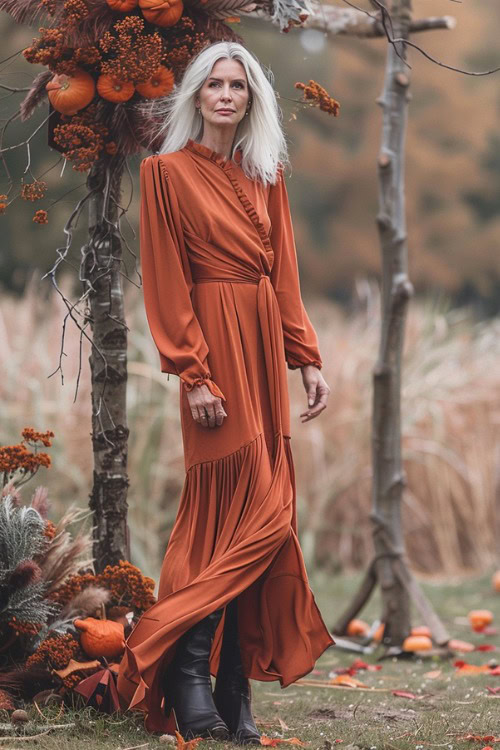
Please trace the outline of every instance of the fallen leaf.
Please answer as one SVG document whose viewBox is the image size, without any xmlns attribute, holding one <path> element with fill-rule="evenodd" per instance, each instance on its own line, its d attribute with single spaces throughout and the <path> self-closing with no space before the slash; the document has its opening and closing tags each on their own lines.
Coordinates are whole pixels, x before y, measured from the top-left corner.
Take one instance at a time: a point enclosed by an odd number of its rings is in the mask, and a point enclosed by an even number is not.
<svg viewBox="0 0 500 750">
<path fill-rule="evenodd" d="M 282 731 L 286 731 L 289 730 L 289 726 L 279 717 L 278 716 L 278 720 Z"/>
<path fill-rule="evenodd" d="M 473 665 L 466 662 L 462 660 L 458 660 L 454 662 L 454 666 L 458 669 L 455 674 L 470 674 L 491 673 L 491 668 L 487 665 Z"/>
<path fill-rule="evenodd" d="M 395 690 L 391 692 L 393 693 L 392 694 L 398 697 L 402 697 L 412 699 L 417 699 L 417 696 L 413 693 L 405 691 L 399 690 Z"/>
<path fill-rule="evenodd" d="M 489 673 L 491 675 L 496 676 L 500 676 L 500 666 L 498 666 L 490 668 Z"/>
<path fill-rule="evenodd" d="M 433 670 L 426 673 L 424 673 L 424 677 L 428 679 L 435 679 L 439 678 L 442 674 L 442 670 L 438 669 L 439 670 Z"/>
<path fill-rule="evenodd" d="M 261 745 L 275 747 L 279 744 L 285 744 L 298 745 L 304 747 L 309 743 L 304 742 L 299 739 L 295 737 L 287 739 L 285 738 L 271 738 L 265 735 L 261 735 L 260 742 Z"/>
<path fill-rule="evenodd" d="M 421 700 L 428 696 L 427 695 L 427 694 L 416 695 L 416 694 L 406 691 L 399 690 L 395 690 L 391 692 L 394 695 L 400 697 L 417 700 Z"/>
<path fill-rule="evenodd" d="M 333 684 L 351 687 L 368 688 L 368 685 L 363 683 L 352 676 L 343 674 L 345 675 L 339 675 L 331 680 L 330 683 Z"/>
<path fill-rule="evenodd" d="M 477 651 L 486 652 L 495 651 L 497 650 L 495 645 L 491 644 L 481 644 L 475 647 L 476 652 Z"/>
<path fill-rule="evenodd" d="M 102 666 L 100 660 L 95 660 L 87 662 L 79 662 L 71 658 L 66 668 L 59 670 L 51 670 L 56 674 L 62 679 L 63 679 L 71 674 L 76 671 L 86 671 L 91 669 L 95 669 Z"/>
<path fill-rule="evenodd" d="M 190 740 L 185 741 L 181 734 L 175 729 L 175 735 L 177 739 L 177 750 L 194 750 L 198 744 L 198 743 L 202 741 L 201 737 L 194 738 Z"/>
<path fill-rule="evenodd" d="M 486 686 L 486 689 L 491 693 L 495 695 L 500 694 L 500 687 L 494 687 Z"/>
</svg>

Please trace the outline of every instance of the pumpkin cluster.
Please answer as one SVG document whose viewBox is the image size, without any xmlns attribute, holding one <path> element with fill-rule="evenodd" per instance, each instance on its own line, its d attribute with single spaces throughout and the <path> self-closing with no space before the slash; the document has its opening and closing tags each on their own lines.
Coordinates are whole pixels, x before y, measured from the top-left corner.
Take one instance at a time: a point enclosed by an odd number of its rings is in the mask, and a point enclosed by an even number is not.
<svg viewBox="0 0 500 750">
<path fill-rule="evenodd" d="M 194 8 L 185 9 L 183 0 L 104 0 L 97 4 L 91 0 L 41 0 L 40 5 L 51 20 L 49 27 L 39 28 L 39 35 L 23 53 L 28 62 L 45 65 L 53 76 L 39 75 L 36 92 L 30 92 L 31 100 L 42 95 L 45 88 L 53 111 L 49 131 L 49 143 L 72 161 L 74 170 L 85 171 L 104 153 L 126 155 L 140 151 L 140 134 L 151 135 L 145 122 L 137 127 L 140 110 L 126 104 L 168 96 L 191 58 L 211 40 Z M 223 38 L 231 37 L 224 31 Z M 32 109 L 26 108 L 28 116 Z"/>
</svg>

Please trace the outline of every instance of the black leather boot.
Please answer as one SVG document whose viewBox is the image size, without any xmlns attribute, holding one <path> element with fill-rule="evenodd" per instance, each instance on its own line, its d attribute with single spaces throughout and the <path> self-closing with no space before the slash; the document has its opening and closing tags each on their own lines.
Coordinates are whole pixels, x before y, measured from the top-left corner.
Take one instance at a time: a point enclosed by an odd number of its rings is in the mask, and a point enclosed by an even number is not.
<svg viewBox="0 0 500 750">
<path fill-rule="evenodd" d="M 244 744 L 260 744 L 260 735 L 251 712 L 251 690 L 249 681 L 244 674 L 242 664 L 238 633 L 237 608 L 237 603 L 235 599 L 227 606 L 219 668 L 217 674 L 214 695 L 214 701 L 218 711 L 228 726 L 232 737 L 235 741 Z"/>
<path fill-rule="evenodd" d="M 180 733 L 185 740 L 197 737 L 208 737 L 220 740 L 229 739 L 228 727 L 218 713 L 213 700 L 209 664 L 209 659 L 213 638 L 223 610 L 219 609 L 203 619 L 187 631 L 179 640 L 173 660 L 167 668 L 163 677 L 165 700 L 165 712 L 167 716 L 174 710 L 176 722 Z"/>
</svg>

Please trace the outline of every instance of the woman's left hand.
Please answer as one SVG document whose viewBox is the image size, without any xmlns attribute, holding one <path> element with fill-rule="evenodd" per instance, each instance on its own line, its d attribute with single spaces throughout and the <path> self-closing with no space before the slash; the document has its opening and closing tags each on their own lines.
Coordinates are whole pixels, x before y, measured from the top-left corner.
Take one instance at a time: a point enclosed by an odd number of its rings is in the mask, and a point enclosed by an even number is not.
<svg viewBox="0 0 500 750">
<path fill-rule="evenodd" d="M 300 414 L 302 424 L 316 417 L 326 408 L 329 395 L 331 390 L 324 379 L 320 369 L 313 365 L 306 365 L 301 368 L 303 382 L 308 398 L 309 408 L 304 412 Z"/>
</svg>

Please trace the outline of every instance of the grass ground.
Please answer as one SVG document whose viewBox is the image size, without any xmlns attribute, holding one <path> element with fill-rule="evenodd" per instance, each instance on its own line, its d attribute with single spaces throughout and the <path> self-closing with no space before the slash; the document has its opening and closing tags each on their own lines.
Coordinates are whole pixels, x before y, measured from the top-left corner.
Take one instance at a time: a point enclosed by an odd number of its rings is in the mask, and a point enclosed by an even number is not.
<svg viewBox="0 0 500 750">
<path fill-rule="evenodd" d="M 337 744 L 344 748 L 367 750 L 419 750 L 437 747 L 452 750 L 500 747 L 500 698 L 489 692 L 486 687 L 500 687 L 500 677 L 481 674 L 459 675 L 453 663 L 456 659 L 433 656 L 423 659 L 377 661 L 377 654 L 362 656 L 365 662 L 383 665 L 380 671 L 361 671 L 355 676 L 372 689 L 337 687 L 316 687 L 297 683 L 283 690 L 275 683 L 253 683 L 254 712 L 260 730 L 272 739 L 298 737 L 311 750 L 331 750 Z M 32 747 L 43 750 L 82 750 L 87 748 L 147 750 L 168 745 L 143 731 L 141 714 L 103 716 L 90 709 L 75 711 L 65 709 L 61 716 L 57 707 L 43 708 L 43 719 L 32 706 L 27 708 L 32 721 L 16 734 L 9 726 L 7 712 L 0 712 L 0 743 L 11 750 Z M 473 664 L 497 663 L 500 658 L 500 637 L 471 634 L 466 617 L 470 609 L 487 608 L 493 611 L 496 622 L 500 624 L 500 596 L 491 590 L 489 577 L 454 583 L 423 584 L 425 591 L 436 607 L 453 637 L 479 644 L 490 643 L 499 650 L 488 652 L 478 651 L 458 656 Z M 355 589 L 358 577 L 318 577 L 311 582 L 326 623 L 330 625 Z M 336 668 L 349 666 L 355 658 L 355 654 L 331 647 L 319 660 L 309 679 L 325 681 Z M 231 744 L 202 741 L 199 749 L 228 750 Z M 365 619 L 375 619 L 378 613 L 378 603 L 375 597 L 363 614 Z M 393 696 L 393 689 L 413 693 L 415 698 Z M 481 739 L 466 739 L 469 734 Z M 415 624 L 421 624 L 415 615 Z"/>
</svg>

